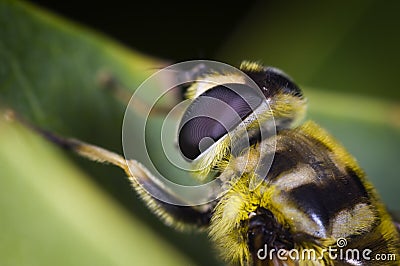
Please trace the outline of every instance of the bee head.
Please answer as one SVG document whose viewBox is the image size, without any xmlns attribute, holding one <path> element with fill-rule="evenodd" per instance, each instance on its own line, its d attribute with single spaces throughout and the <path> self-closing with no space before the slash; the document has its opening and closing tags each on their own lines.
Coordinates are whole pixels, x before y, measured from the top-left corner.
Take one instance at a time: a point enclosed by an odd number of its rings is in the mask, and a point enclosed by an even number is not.
<svg viewBox="0 0 400 266">
<path fill-rule="evenodd" d="M 272 110 L 276 125 L 278 131 L 284 129 L 292 127 L 300 122 L 304 117 L 306 109 L 306 101 L 300 88 L 293 82 L 289 76 L 279 69 L 272 67 L 266 67 L 254 62 L 243 61 L 240 67 L 240 69 L 252 79 L 257 85 L 264 96 L 269 102 L 271 110 Z"/>
<path fill-rule="evenodd" d="M 303 97 L 302 92 L 298 86 L 292 81 L 290 77 L 286 75 L 283 71 L 273 67 L 265 67 L 258 64 L 252 63 L 246 61 L 241 64 L 241 70 L 249 76 L 258 86 L 266 98 L 271 98 L 279 94 L 283 94 L 292 95 L 301 98 Z"/>
<path fill-rule="evenodd" d="M 188 89 L 188 97 L 193 99 L 185 111 L 179 126 L 178 141 L 181 153 L 186 160 L 195 162 L 202 175 L 206 175 L 222 160 L 226 160 L 228 155 L 234 153 L 240 154 L 241 150 L 260 141 L 261 130 L 267 129 L 269 135 L 273 134 L 277 130 L 289 127 L 296 121 L 303 110 L 305 105 L 301 90 L 284 73 L 274 68 L 261 66 L 255 63 L 244 62 L 241 66 L 242 73 L 214 73 L 202 77 L 209 82 L 205 84 L 195 83 Z"/>
</svg>

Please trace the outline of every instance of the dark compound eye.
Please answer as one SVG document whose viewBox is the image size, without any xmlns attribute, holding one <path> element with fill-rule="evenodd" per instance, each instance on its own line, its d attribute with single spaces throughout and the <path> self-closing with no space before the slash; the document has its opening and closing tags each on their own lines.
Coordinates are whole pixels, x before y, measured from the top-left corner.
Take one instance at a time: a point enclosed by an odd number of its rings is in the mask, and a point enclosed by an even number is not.
<svg viewBox="0 0 400 266">
<path fill-rule="evenodd" d="M 288 94 L 302 98 L 302 92 L 298 86 L 285 74 L 276 68 L 269 67 L 261 71 L 244 71 L 260 88 L 262 92 L 266 98 L 270 98 L 279 93 Z"/>
<path fill-rule="evenodd" d="M 233 84 L 218 85 L 208 90 L 194 100 L 189 106 L 184 114 L 179 127 L 179 132 L 178 139 L 181 152 L 187 160 L 191 160 L 195 159 L 208 148 L 235 127 L 255 109 L 264 99 L 261 94 L 245 84 Z"/>
</svg>

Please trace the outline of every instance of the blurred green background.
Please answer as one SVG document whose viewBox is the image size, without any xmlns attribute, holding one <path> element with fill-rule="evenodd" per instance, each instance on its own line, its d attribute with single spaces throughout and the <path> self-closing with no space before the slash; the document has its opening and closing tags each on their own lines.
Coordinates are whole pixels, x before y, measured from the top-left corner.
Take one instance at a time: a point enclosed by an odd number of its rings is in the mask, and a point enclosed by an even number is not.
<svg viewBox="0 0 400 266">
<path fill-rule="evenodd" d="M 167 63 L 193 59 L 219 60 L 237 66 L 242 59 L 256 60 L 281 68 L 302 86 L 309 101 L 309 118 L 315 119 L 339 139 L 358 160 L 390 208 L 399 211 L 400 169 L 400 91 L 397 73 L 400 68 L 400 54 L 398 50 L 400 22 L 397 18 L 400 7 L 399 1 L 341 1 L 329 4 L 318 1 L 285 1 L 251 1 L 237 5 L 227 1 L 178 4 L 133 3 L 127 4 L 117 0 L 106 4 L 85 5 L 81 2 L 54 3 L 50 1 L 34 1 L 48 10 L 44 11 L 29 3 L 2 0 L 0 4 L 0 108 L 12 107 L 34 123 L 65 136 L 72 136 L 121 153 L 121 127 L 125 106 L 99 87 L 99 75 L 105 71 L 114 74 L 123 85 L 133 90 L 152 73 Z M 0 240 L 0 265 L 7 265 L 220 265 L 205 234 L 178 233 L 159 222 L 135 196 L 122 172 L 110 166 L 93 163 L 61 151 L 17 125 L 0 119 L 0 225 L 3 231 Z"/>
</svg>

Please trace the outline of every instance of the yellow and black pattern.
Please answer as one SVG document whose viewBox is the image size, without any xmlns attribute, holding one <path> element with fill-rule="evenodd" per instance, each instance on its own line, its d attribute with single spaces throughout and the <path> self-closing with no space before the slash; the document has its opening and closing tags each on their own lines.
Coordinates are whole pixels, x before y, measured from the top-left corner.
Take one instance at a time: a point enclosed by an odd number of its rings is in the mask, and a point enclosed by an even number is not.
<svg viewBox="0 0 400 266">
<path fill-rule="evenodd" d="M 277 135 L 254 143 L 243 155 L 236 157 L 226 148 L 228 144 L 223 142 L 216 145 L 213 150 L 224 150 L 224 153 L 215 154 L 211 148 L 205 155 L 214 159 L 211 163 L 212 167 L 232 174 L 229 182 L 231 187 L 219 201 L 214 210 L 209 229 L 210 235 L 224 259 L 231 263 L 266 265 L 336 265 L 340 264 L 373 265 L 374 261 L 368 261 L 362 258 L 350 259 L 343 257 L 332 259 L 331 255 L 323 251 L 335 247 L 338 239 L 345 238 L 348 246 L 342 248 L 344 253 L 349 249 L 371 249 L 373 254 L 383 253 L 399 255 L 399 236 L 393 223 L 371 184 L 365 179 L 365 175 L 350 154 L 325 131 L 311 121 L 296 127 L 304 116 L 306 106 L 306 102 L 300 89 L 282 71 L 250 62 L 243 62 L 241 68 L 258 86 L 272 109 L 266 114 L 261 115 L 265 122 L 273 116 L 277 129 Z M 247 159 L 262 156 L 275 156 L 267 176 L 262 177 L 264 181 L 254 190 L 249 189 L 256 169 L 247 166 L 246 171 L 239 176 L 234 176 L 235 169 L 228 169 L 242 164 L 242 156 Z M 274 257 L 261 260 L 257 259 L 257 252 L 267 244 L 272 249 L 293 250 L 313 249 L 316 253 L 318 260 L 306 260 L 302 258 L 290 261 L 281 261 Z M 215 88 L 209 87 L 197 94 L 195 85 L 189 91 L 198 97 Z M 271 154 L 259 154 L 259 145 L 270 146 Z M 227 167 L 224 161 L 238 161 Z M 215 81 L 218 76 L 213 72 L 212 76 Z M 244 80 L 239 78 L 236 82 L 240 84 Z M 380 261 L 375 263 L 381 265 L 385 262 Z M 387 265 L 394 264 L 390 260 Z M 272 144 L 276 143 L 275 150 Z"/>
<path fill-rule="evenodd" d="M 251 62 L 243 62 L 241 68 L 258 86 L 270 108 L 265 111 L 244 109 L 240 116 L 244 124 L 244 129 L 250 137 L 250 146 L 234 152 L 230 147 L 245 136 L 236 123 L 229 124 L 230 138 L 223 129 L 216 132 L 201 132 L 201 137 L 214 137 L 215 143 L 206 149 L 192 150 L 185 146 L 181 152 L 194 161 L 195 166 L 205 170 L 195 172 L 198 178 L 204 181 L 211 171 L 227 190 L 219 198 L 199 206 L 177 206 L 158 200 L 154 195 L 159 195 L 174 202 L 180 202 L 180 196 L 169 190 L 141 164 L 134 160 L 126 160 L 121 156 L 101 148 L 72 139 L 65 139 L 25 123 L 34 130 L 59 146 L 72 150 L 91 160 L 113 164 L 123 169 L 129 177 L 133 188 L 152 211 L 167 224 L 178 229 L 199 228 L 208 229 L 209 235 L 224 260 L 230 264 L 253 265 L 400 265 L 400 249 L 399 224 L 394 223 L 373 187 L 366 179 L 365 175 L 351 155 L 325 131 L 313 122 L 300 123 L 306 111 L 306 101 L 300 89 L 280 70 Z M 225 102 L 235 110 L 239 110 L 235 93 L 227 93 L 221 84 L 235 84 L 247 89 L 246 79 L 236 73 L 220 73 L 212 72 L 200 75 L 211 83 L 194 83 L 188 88 L 187 95 L 195 103 L 186 110 L 193 112 L 202 108 L 197 99 L 203 95 L 215 97 Z M 378 254 L 393 254 L 395 260 L 381 261 L 358 258 L 340 257 L 332 258 L 331 253 L 324 252 L 330 248 L 340 249 L 344 253 L 356 249 L 361 252 L 368 249 L 371 258 Z M 285 256 L 295 249 L 300 254 L 307 249 L 315 251 L 314 260 L 301 257 L 282 260 L 276 253 L 268 257 L 260 257 L 260 251 L 266 246 L 270 249 L 281 250 Z M 202 138 L 194 140 L 190 137 L 199 125 L 209 131 L 207 121 L 199 120 L 178 137 L 182 145 L 189 144 L 196 148 Z M 272 164 L 265 176 L 257 176 L 257 163 L 273 156 Z M 273 120 L 277 132 L 260 139 L 258 132 L 262 126 L 269 124 Z M 339 246 L 339 239 L 347 241 L 346 245 Z M 261 180 L 258 186 L 253 188 L 254 180 Z M 218 123 L 212 123 L 212 129 L 218 128 Z M 226 110 L 213 109 L 213 112 L 225 112 Z M 267 148 L 262 153 L 260 147 Z"/>
<path fill-rule="evenodd" d="M 277 137 L 277 147 L 273 164 L 263 183 L 253 191 L 248 190 L 249 175 L 243 175 L 239 180 L 221 200 L 215 209 L 210 228 L 210 234 L 224 258 L 232 263 L 246 264 L 257 261 L 257 251 L 263 248 L 265 244 L 274 249 L 296 249 L 301 253 L 301 249 L 314 249 L 322 260 L 313 262 L 299 260 L 297 264 L 318 263 L 325 265 L 337 265 L 340 261 L 332 261 L 327 254 L 323 256 L 322 250 L 335 245 L 338 238 L 345 238 L 348 242 L 346 248 L 371 249 L 373 253 L 398 254 L 399 246 L 399 238 L 391 219 L 377 197 L 371 185 L 365 181 L 363 173 L 343 148 L 313 122 L 308 122 L 296 129 L 280 131 Z M 357 265 L 374 265 L 371 261 L 360 260 Z M 269 265 L 267 260 L 258 262 L 262 265 Z"/>
</svg>

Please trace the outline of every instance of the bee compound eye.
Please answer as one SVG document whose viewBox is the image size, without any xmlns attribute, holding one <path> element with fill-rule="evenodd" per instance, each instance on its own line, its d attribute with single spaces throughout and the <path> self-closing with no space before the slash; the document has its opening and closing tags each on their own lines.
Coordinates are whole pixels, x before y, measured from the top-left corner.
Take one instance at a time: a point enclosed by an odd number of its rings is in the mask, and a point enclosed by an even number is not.
<svg viewBox="0 0 400 266">
<path fill-rule="evenodd" d="M 292 81 L 290 77 L 280 70 L 276 68 L 271 67 L 267 67 L 264 71 L 245 71 L 248 76 L 257 84 L 262 92 L 266 98 L 273 98 L 275 95 L 280 93 L 292 95 L 301 98 L 303 97 L 301 89 Z"/>
<path fill-rule="evenodd" d="M 180 123 L 178 137 L 179 147 L 182 154 L 187 160 L 195 160 L 197 157 L 234 128 L 244 119 L 251 114 L 256 107 L 260 105 L 263 99 L 256 90 L 246 85 L 233 83 L 216 86 L 208 90 L 195 99 L 188 107 L 185 112 Z"/>
</svg>

